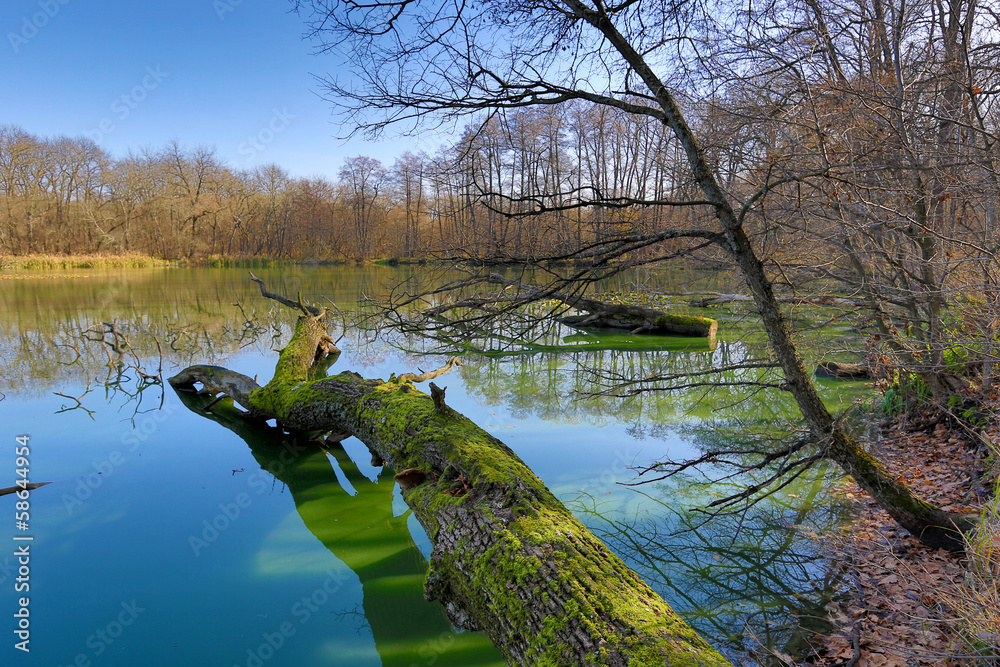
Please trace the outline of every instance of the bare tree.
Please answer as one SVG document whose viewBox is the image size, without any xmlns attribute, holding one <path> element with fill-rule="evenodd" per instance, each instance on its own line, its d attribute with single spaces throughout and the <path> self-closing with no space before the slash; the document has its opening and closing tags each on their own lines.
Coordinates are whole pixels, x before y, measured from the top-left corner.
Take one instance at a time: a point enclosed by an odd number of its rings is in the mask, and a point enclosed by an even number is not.
<svg viewBox="0 0 1000 667">
<path fill-rule="evenodd" d="M 421 248 L 420 237 L 421 223 L 426 213 L 426 174 L 428 158 L 425 153 L 417 154 L 406 152 L 396 160 L 392 170 L 396 188 L 403 208 L 404 224 L 404 242 L 402 254 L 407 257 L 415 257 Z"/>
<path fill-rule="evenodd" d="M 752 294 L 782 374 L 782 388 L 792 394 L 802 414 L 810 441 L 819 447 L 820 455 L 800 456 L 804 445 L 794 445 L 765 459 L 786 459 L 772 480 L 736 495 L 746 497 L 782 484 L 782 479 L 825 457 L 836 461 L 902 525 L 930 545 L 962 549 L 961 531 L 974 525 L 967 515 L 948 513 L 921 501 L 848 435 L 824 406 L 806 370 L 753 237 L 751 221 L 779 182 L 768 179 L 752 193 L 729 192 L 682 108 L 688 98 L 702 94 L 713 80 L 699 50 L 728 17 L 722 11 L 696 3 L 625 2 L 613 5 L 581 0 L 544 0 L 522 4 L 445 2 L 431 6 L 418 2 L 297 2 L 299 9 L 312 9 L 311 28 L 320 44 L 347 44 L 354 76 L 350 86 L 328 80 L 328 91 L 358 128 L 377 133 L 393 122 L 421 123 L 461 118 L 478 111 L 552 105 L 579 100 L 650 119 L 669 129 L 687 161 L 688 172 L 699 191 L 698 199 L 645 201 L 660 206 L 686 206 L 695 211 L 693 228 L 655 233 L 615 236 L 589 253 L 602 266 L 633 251 L 667 239 L 686 239 L 690 245 L 715 244 L 736 266 Z M 605 204 L 599 192 L 585 203 Z M 528 212 L 543 212 L 541 202 Z"/>
<path fill-rule="evenodd" d="M 383 199 L 388 177 L 387 172 L 379 161 L 365 155 L 346 159 L 339 175 L 345 190 L 346 204 L 351 220 L 354 236 L 356 257 L 362 259 L 376 255 L 381 228 L 384 223 L 384 212 Z"/>
</svg>

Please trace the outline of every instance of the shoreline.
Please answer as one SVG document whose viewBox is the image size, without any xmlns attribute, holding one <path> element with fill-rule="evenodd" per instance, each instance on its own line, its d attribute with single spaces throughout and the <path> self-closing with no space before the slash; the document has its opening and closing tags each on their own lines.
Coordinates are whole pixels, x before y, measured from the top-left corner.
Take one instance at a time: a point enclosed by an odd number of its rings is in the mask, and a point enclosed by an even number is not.
<svg viewBox="0 0 1000 667">
<path fill-rule="evenodd" d="M 810 638 L 811 651 L 800 664 L 834 667 L 921 667 L 925 665 L 997 664 L 976 650 L 1000 655 L 1000 627 L 993 627 L 993 649 L 987 636 L 978 648 L 971 644 L 982 621 L 973 621 L 976 603 L 966 586 L 969 557 L 926 547 L 898 525 L 848 478 L 836 493 L 853 502 L 857 511 L 854 521 L 837 534 L 823 538 L 831 562 L 839 564 L 842 585 L 825 611 L 835 630 L 825 635 Z M 989 472 L 985 458 L 977 455 L 955 431 L 939 422 L 929 433 L 897 417 L 883 426 L 883 437 L 871 447 L 890 469 L 922 492 L 927 500 L 953 511 L 979 513 L 995 492 L 987 483 L 997 471 Z M 1000 441 L 996 419 L 987 431 L 994 450 Z M 1000 610 L 985 610 L 985 623 L 997 622 Z"/>
</svg>

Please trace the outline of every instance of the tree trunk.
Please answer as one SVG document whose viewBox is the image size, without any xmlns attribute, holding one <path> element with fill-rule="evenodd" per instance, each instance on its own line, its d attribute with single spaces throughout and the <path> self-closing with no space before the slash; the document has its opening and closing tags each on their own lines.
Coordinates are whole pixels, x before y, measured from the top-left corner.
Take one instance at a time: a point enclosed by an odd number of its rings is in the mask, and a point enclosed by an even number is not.
<svg viewBox="0 0 1000 667">
<path fill-rule="evenodd" d="M 733 225 L 729 233 L 732 252 L 753 294 L 776 358 L 784 372 L 787 388 L 796 401 L 813 438 L 821 445 L 827 457 L 836 462 L 900 524 L 926 545 L 954 552 L 964 552 L 964 534 L 978 524 L 973 515 L 944 511 L 914 496 L 910 489 L 892 474 L 855 439 L 844 431 L 825 407 L 809 377 L 763 267 L 741 226 L 735 225 L 735 219 L 730 210 L 729 215 Z M 723 213 L 723 224 L 727 222 Z"/>
<path fill-rule="evenodd" d="M 434 543 L 424 594 L 441 601 L 453 623 L 460 627 L 482 630 L 514 665 L 727 665 L 726 661 L 690 628 L 657 594 L 574 517 L 507 446 L 444 404 L 444 392 L 437 389 L 435 399 L 415 389 L 410 379 L 381 381 L 346 372 L 319 380 L 309 380 L 317 358 L 321 358 L 328 339 L 322 316 L 301 315 L 293 338 L 280 355 L 273 380 L 259 388 L 252 379 L 218 367 L 192 366 L 169 380 L 180 390 L 201 382 L 209 391 L 222 388 L 253 417 L 277 419 L 285 428 L 350 433 L 366 444 L 375 458 L 399 470 L 403 497 Z"/>
<path fill-rule="evenodd" d="M 636 306 L 613 304 L 601 304 L 601 308 L 596 308 L 585 315 L 565 316 L 558 320 L 565 325 L 580 328 L 609 328 L 626 330 L 633 334 L 649 334 L 715 338 L 718 328 L 717 321 L 709 318 L 665 313 L 661 311 Z M 576 305 L 577 310 L 583 306 Z"/>
<path fill-rule="evenodd" d="M 561 317 L 559 321 L 569 326 L 584 328 L 590 327 L 622 329 L 637 334 L 641 333 L 715 338 L 718 328 L 718 321 L 706 317 L 675 314 L 636 305 L 607 303 L 576 294 L 557 291 L 551 287 L 539 287 L 506 278 L 497 274 L 488 274 L 479 278 L 484 281 L 505 285 L 517 289 L 516 294 L 466 299 L 424 310 L 424 314 L 433 317 L 450 310 L 465 307 L 481 308 L 503 302 L 512 303 L 527 303 L 539 300 L 555 299 L 576 310 L 583 311 L 588 314 Z"/>
<path fill-rule="evenodd" d="M 843 430 L 822 402 L 805 367 L 773 289 L 772 283 L 725 191 L 721 186 L 696 136 L 689 126 L 669 87 L 661 81 L 643 57 L 623 36 L 606 13 L 592 10 L 578 0 L 564 0 L 575 14 L 595 27 L 609 42 L 643 81 L 663 112 L 663 121 L 674 133 L 686 155 L 695 181 L 713 207 L 725 240 L 721 244 L 738 267 L 752 295 L 776 359 L 785 376 L 785 387 L 795 399 L 813 439 L 823 448 L 824 454 L 844 468 L 896 521 L 928 546 L 955 551 L 964 551 L 963 532 L 972 528 L 977 522 L 969 515 L 947 512 L 917 498 L 879 462 Z"/>
<path fill-rule="evenodd" d="M 576 309 L 587 311 L 586 315 L 565 316 L 559 319 L 561 323 L 571 326 L 584 328 L 589 327 L 623 329 L 635 334 L 654 334 L 712 338 L 716 336 L 719 322 L 711 318 L 696 316 L 673 314 L 640 306 L 623 304 L 612 304 L 580 297 L 562 300 Z"/>
<path fill-rule="evenodd" d="M 818 363 L 815 373 L 817 377 L 835 378 L 844 379 L 868 379 L 871 375 L 869 368 L 866 364 L 835 362 L 831 361 Z"/>
</svg>

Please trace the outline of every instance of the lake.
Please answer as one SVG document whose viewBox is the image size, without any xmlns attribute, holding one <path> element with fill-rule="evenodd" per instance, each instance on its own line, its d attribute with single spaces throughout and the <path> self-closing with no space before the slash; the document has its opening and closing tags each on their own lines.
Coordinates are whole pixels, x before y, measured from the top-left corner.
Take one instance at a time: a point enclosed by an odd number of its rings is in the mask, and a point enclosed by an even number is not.
<svg viewBox="0 0 1000 667">
<path fill-rule="evenodd" d="M 430 543 L 401 500 L 390 470 L 371 467 L 367 448 L 352 438 L 330 452 L 239 432 L 189 410 L 170 388 L 107 365 L 115 352 L 80 332 L 112 323 L 130 342 L 126 362 L 165 379 L 194 362 L 222 365 L 266 382 L 295 313 L 262 298 L 244 269 L 146 269 L 0 275 L 0 375 L 3 479 L 16 483 L 16 437 L 27 436 L 30 482 L 53 482 L 31 492 L 27 529 L 15 525 L 15 495 L 0 497 L 0 582 L 4 615 L 19 610 L 19 597 L 29 596 L 30 654 L 15 650 L 11 632 L 0 650 L 5 665 L 237 665 L 241 666 L 496 665 L 505 663 L 482 634 L 453 630 L 439 605 L 423 601 L 422 585 Z M 792 409 L 787 397 L 705 386 L 632 398 L 592 397 L 600 372 L 640 375 L 702 369 L 756 355 L 763 340 L 752 319 L 735 310 L 722 310 L 719 341 L 584 333 L 557 326 L 526 347 L 480 345 L 484 354 L 464 353 L 464 366 L 438 379 L 453 407 L 508 444 L 570 508 L 711 642 L 737 663 L 758 643 L 784 650 L 797 640 L 793 628 L 817 615 L 836 584 L 810 536 L 836 528 L 845 511 L 826 495 L 836 470 L 807 475 L 740 520 L 724 518 L 704 525 L 689 509 L 726 493 L 726 484 L 696 484 L 694 478 L 630 487 L 635 467 L 666 458 L 680 459 L 714 443 L 767 436 Z M 383 296 L 405 282 L 443 280 L 422 267 L 293 267 L 257 271 L 271 290 L 322 304 L 332 301 L 344 312 L 340 357 L 330 372 L 351 369 L 369 378 L 438 367 L 447 358 L 430 343 L 383 329 L 358 301 Z M 733 290 L 723 275 L 646 272 L 618 277 L 607 289 Z M 807 351 L 822 350 L 827 339 L 842 347 L 850 331 L 836 324 L 808 332 Z M 845 406 L 867 390 L 853 383 L 831 383 L 822 389 L 831 406 Z M 30 544 L 29 573 L 19 575 L 31 590 L 19 593 L 16 549 Z"/>
</svg>

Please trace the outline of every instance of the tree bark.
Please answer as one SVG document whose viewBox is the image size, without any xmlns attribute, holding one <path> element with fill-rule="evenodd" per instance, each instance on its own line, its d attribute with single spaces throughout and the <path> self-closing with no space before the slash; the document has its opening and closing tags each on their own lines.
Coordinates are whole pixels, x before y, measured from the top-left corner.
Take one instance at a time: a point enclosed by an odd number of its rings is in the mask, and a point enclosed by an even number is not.
<svg viewBox="0 0 1000 667">
<path fill-rule="evenodd" d="M 424 471 L 423 479 L 401 493 L 434 544 L 425 591 L 426 597 L 439 599 L 456 626 L 483 631 L 513 665 L 725 665 L 729 664 L 672 610 L 662 598 L 582 525 L 507 446 L 443 403 L 415 389 L 409 379 L 382 381 L 347 372 L 317 380 L 309 379 L 318 352 L 328 339 L 323 316 L 301 315 L 289 345 L 281 352 L 273 379 L 263 388 L 244 375 L 216 367 L 192 366 L 169 380 L 176 389 L 189 389 L 200 383 L 209 391 L 222 389 L 249 411 L 249 417 L 277 419 L 284 427 L 309 431 L 334 431 L 352 434 L 367 445 L 375 457 L 397 470 Z M 420 476 L 411 474 L 407 484 Z"/>
<path fill-rule="evenodd" d="M 589 23 L 602 34 L 643 81 L 663 112 L 663 121 L 674 133 L 686 155 L 695 181 L 713 208 L 724 238 L 720 244 L 738 267 L 752 295 L 776 359 L 783 371 L 786 388 L 794 397 L 812 437 L 822 448 L 825 455 L 837 463 L 900 524 L 928 546 L 959 552 L 964 550 L 963 533 L 977 524 L 973 516 L 944 511 L 916 497 L 878 461 L 864 450 L 860 443 L 845 432 L 826 408 L 815 388 L 802 360 L 766 271 L 725 191 L 717 179 L 704 151 L 669 89 L 640 54 L 617 29 L 610 16 L 603 10 L 591 10 L 579 0 L 564 0 L 577 16 Z"/>
</svg>

